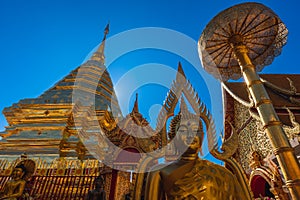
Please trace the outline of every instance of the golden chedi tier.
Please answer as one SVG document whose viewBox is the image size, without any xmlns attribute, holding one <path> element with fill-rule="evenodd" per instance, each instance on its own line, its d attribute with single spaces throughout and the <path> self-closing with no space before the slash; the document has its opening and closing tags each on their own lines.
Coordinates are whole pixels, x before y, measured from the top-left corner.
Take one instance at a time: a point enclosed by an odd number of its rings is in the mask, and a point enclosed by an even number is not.
<svg viewBox="0 0 300 200">
<path fill-rule="evenodd" d="M 121 113 L 110 76 L 104 63 L 104 51 L 106 35 L 108 34 L 109 27 L 107 26 L 104 33 L 104 37 L 96 52 L 84 63 L 71 72 L 51 88 L 36 98 L 23 99 L 9 107 L 5 108 L 3 112 L 7 120 L 8 124 L 5 131 L 2 135 L 3 139 L 0 146 L 1 158 L 14 159 L 25 152 L 31 157 L 40 157 L 52 159 L 59 156 L 68 157 L 80 157 L 78 152 L 82 152 L 82 144 L 79 139 L 76 127 L 82 125 L 74 123 L 74 117 L 80 114 L 76 108 L 83 102 L 92 102 L 89 98 L 93 98 L 93 106 L 98 119 L 102 116 L 109 105 L 115 116 L 121 117 Z M 74 98 L 74 90 L 81 99 L 80 103 Z M 89 109 L 92 105 L 81 105 L 85 109 Z"/>
</svg>

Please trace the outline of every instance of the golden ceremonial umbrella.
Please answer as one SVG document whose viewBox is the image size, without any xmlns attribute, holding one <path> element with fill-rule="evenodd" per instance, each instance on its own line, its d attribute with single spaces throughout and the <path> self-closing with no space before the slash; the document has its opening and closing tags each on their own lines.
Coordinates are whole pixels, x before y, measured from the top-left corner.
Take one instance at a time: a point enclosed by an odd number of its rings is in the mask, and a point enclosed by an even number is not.
<svg viewBox="0 0 300 200">
<path fill-rule="evenodd" d="M 285 26 L 279 18 L 273 11 L 261 4 L 255 3 L 244 3 L 229 8 L 220 13 L 209 22 L 202 34 L 199 41 L 199 53 L 203 54 L 201 57 L 204 69 L 212 74 L 217 78 L 223 81 L 227 81 L 229 79 L 237 79 L 241 77 L 241 69 L 235 56 L 232 46 L 241 43 L 247 48 L 249 57 L 258 72 L 262 70 L 264 66 L 271 64 L 275 56 L 280 54 L 282 46 L 286 44 L 288 31 Z"/>
</svg>

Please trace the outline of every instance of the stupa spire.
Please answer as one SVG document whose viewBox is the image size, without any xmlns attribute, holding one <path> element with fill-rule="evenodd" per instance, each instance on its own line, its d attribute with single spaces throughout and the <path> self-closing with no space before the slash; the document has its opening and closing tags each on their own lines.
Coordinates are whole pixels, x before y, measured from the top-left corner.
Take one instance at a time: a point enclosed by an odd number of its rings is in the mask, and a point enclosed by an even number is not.
<svg viewBox="0 0 300 200">
<path fill-rule="evenodd" d="M 105 28 L 104 31 L 104 36 L 101 43 L 96 52 L 94 52 L 90 59 L 91 60 L 99 61 L 100 62 L 104 64 L 105 60 L 104 52 L 106 37 L 109 32 L 109 23 L 108 23 Z"/>
</svg>

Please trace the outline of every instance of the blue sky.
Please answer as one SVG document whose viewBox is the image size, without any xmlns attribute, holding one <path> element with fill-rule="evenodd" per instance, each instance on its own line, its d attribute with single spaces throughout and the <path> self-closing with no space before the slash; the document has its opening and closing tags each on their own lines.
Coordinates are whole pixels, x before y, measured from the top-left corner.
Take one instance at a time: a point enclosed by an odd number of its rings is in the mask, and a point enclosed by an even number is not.
<svg viewBox="0 0 300 200">
<path fill-rule="evenodd" d="M 126 31 L 139 28 L 150 27 L 164 28 L 181 34 L 197 42 L 206 24 L 219 12 L 231 6 L 245 1 L 224 0 L 204 1 L 195 0 L 185 1 L 181 0 L 165 1 L 154 0 L 148 1 L 135 0 L 121 1 L 113 0 L 109 1 L 91 0 L 84 1 L 74 0 L 61 1 L 57 0 L 1 0 L 0 5 L 0 24 L 1 30 L 0 34 L 1 58 L 0 89 L 1 93 L 0 110 L 13 104 L 22 99 L 37 97 L 82 63 L 90 53 L 99 43 L 103 36 L 103 30 L 108 21 L 110 22 L 110 31 L 108 39 Z M 164 50 L 144 48 L 146 49 L 135 50 L 119 57 L 111 62 L 109 69 L 112 79 L 115 84 L 132 69 L 153 63 L 158 66 L 163 65 L 176 70 L 178 61 L 182 62 L 186 75 L 206 103 L 211 107 L 210 97 L 206 95 L 208 90 L 199 76 L 197 69 L 200 65 L 192 66 L 185 57 Z M 299 4 L 296 0 L 288 1 L 268 0 L 270 1 L 258 1 L 273 9 L 287 26 L 289 30 L 288 44 L 284 48 L 282 54 L 269 66 L 264 69 L 263 73 L 299 73 L 300 71 L 297 65 L 298 51 L 300 44 L 298 37 L 300 30 L 298 23 L 299 15 Z M 123 109 L 125 115 L 131 109 L 135 91 L 139 93 L 139 104 L 143 115 L 151 121 L 156 117 L 151 114 L 153 109 L 157 110 L 164 99 L 169 86 L 163 86 L 159 84 L 142 84 L 137 90 L 132 89 Z M 165 74 L 158 71 L 156 75 L 167 82 L 175 78 L 173 73 Z M 4 129 L 6 122 L 5 118 L 1 113 L 0 118 L 0 131 Z M 107 47 L 107 51 L 111 52 L 122 46 L 135 41 L 131 40 L 126 44 L 122 44 L 112 47 Z M 147 77 L 147 71 L 138 75 L 137 80 Z M 146 39 L 152 35 L 150 34 L 141 35 L 140 39 Z M 180 41 L 175 42 L 174 47 L 181 47 Z M 129 95 L 118 98 L 124 100 Z M 212 104 L 221 104 L 221 102 L 213 102 Z M 133 82 L 126 82 L 129 86 Z M 196 52 L 192 48 L 190 52 Z"/>
</svg>

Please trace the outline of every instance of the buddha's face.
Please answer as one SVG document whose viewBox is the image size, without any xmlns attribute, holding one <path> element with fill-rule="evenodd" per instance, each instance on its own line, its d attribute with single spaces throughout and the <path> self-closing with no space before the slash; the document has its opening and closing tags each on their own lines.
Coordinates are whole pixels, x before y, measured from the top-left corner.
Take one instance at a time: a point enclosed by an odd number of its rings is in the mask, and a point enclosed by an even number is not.
<svg viewBox="0 0 300 200">
<path fill-rule="evenodd" d="M 200 129 L 199 125 L 199 121 L 195 120 L 182 120 L 180 123 L 180 125 L 177 131 L 177 133 L 180 137 L 180 138 L 184 145 L 188 147 L 188 149 L 195 151 L 198 151 L 201 147 L 201 139 L 199 135 L 199 129 Z"/>
<path fill-rule="evenodd" d="M 12 177 L 14 180 L 18 180 L 21 179 L 24 174 L 23 170 L 21 169 L 23 168 L 14 168 L 13 172 L 12 173 Z"/>
</svg>

